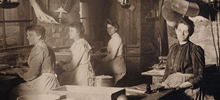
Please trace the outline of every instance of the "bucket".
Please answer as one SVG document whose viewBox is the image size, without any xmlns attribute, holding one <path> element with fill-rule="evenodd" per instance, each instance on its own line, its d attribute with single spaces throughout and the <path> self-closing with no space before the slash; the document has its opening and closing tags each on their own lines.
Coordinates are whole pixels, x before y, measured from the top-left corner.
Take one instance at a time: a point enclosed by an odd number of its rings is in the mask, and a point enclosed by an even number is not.
<svg viewBox="0 0 220 100">
<path fill-rule="evenodd" d="M 60 96 L 59 95 L 51 94 L 37 94 L 33 95 L 24 95 L 17 98 L 17 100 L 60 100 Z"/>
<path fill-rule="evenodd" d="M 99 75 L 101 76 L 96 76 L 95 79 L 95 86 L 98 87 L 113 87 L 113 77 L 112 76 L 104 75 Z"/>
</svg>

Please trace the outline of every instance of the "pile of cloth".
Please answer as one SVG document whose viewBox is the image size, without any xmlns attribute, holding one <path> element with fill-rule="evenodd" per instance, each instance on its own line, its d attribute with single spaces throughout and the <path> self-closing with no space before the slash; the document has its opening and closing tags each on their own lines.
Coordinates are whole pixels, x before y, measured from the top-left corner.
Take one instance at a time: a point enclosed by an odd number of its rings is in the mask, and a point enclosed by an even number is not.
<svg viewBox="0 0 220 100">
<path fill-rule="evenodd" d="M 164 82 L 163 81 L 161 85 L 165 87 L 163 88 L 173 89 L 171 88 L 176 88 L 181 84 L 188 80 L 189 78 L 193 77 L 193 74 L 185 74 L 178 72 L 176 73 L 174 73 L 168 76 L 166 80 Z"/>
</svg>

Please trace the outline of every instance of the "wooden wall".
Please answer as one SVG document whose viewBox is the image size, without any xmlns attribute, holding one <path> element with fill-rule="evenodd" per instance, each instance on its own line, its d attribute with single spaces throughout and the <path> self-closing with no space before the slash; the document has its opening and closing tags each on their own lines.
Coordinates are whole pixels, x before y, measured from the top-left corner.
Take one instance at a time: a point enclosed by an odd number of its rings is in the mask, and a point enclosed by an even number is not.
<svg viewBox="0 0 220 100">
<path fill-rule="evenodd" d="M 29 2 L 21 2 L 21 0 L 19 6 L 15 8 L 7 9 L 0 8 L 0 33 L 1 39 L 0 43 L 0 47 L 1 49 L 3 44 L 4 48 L 19 46 L 26 45 L 27 43 L 25 36 L 27 34 L 23 34 L 25 33 L 25 27 L 33 23 L 33 17 L 31 7 Z M 7 22 L 4 22 L 5 21 Z"/>
<path fill-rule="evenodd" d="M 85 0 L 81 3 L 83 3 L 87 4 L 87 7 L 84 7 L 88 10 L 85 10 L 82 12 L 86 14 L 84 15 L 82 20 L 85 20 L 87 22 L 88 26 L 87 30 L 90 35 L 87 39 L 90 43 L 92 45 L 98 45 L 95 43 L 100 42 L 101 42 L 101 45 L 98 46 L 106 46 L 110 37 L 109 37 L 104 24 L 107 18 L 109 18 L 109 9 L 111 5 L 112 5 L 111 0 Z"/>
<path fill-rule="evenodd" d="M 122 8 L 120 4 L 117 0 L 113 0 L 113 2 L 111 8 L 110 17 L 116 19 L 118 22 L 120 26 L 120 28 L 118 32 L 121 36 L 123 38 L 123 42 L 127 45 L 140 45 L 140 34 L 141 30 L 140 23 L 141 15 L 140 10 L 141 4 L 140 0 L 130 0 L 129 3 L 136 8 L 132 11 L 129 9 Z"/>
<path fill-rule="evenodd" d="M 141 65 L 142 71 L 145 71 L 151 69 L 148 67 L 152 67 L 155 63 L 158 63 L 158 56 L 160 56 L 160 45 L 159 43 L 160 41 L 159 35 L 163 33 L 160 33 L 160 29 L 159 14 L 158 15 L 159 7 L 159 0 L 141 0 Z"/>
<path fill-rule="evenodd" d="M 16 33 L 10 34 L 6 34 L 7 40 L 6 42 L 15 41 L 20 43 L 19 47 L 20 46 L 24 45 L 28 45 L 28 42 L 26 38 L 26 34 L 25 27 L 31 24 L 39 24 L 45 27 L 46 29 L 46 41 L 49 45 L 49 46 L 53 48 L 69 46 L 71 45 L 73 41 L 69 39 L 67 33 L 68 31 L 66 26 L 74 21 L 80 21 L 79 8 L 79 0 L 72 0 L 72 2 L 66 4 L 66 0 L 36 0 L 40 6 L 43 11 L 44 12 L 49 15 L 53 17 L 59 22 L 58 17 L 59 13 L 53 12 L 56 10 L 61 6 L 68 10 L 68 14 L 63 14 L 62 19 L 62 23 L 60 24 L 52 24 L 40 22 L 36 17 L 31 6 L 30 5 L 29 1 L 24 1 L 24 2 L 20 0 L 20 4 L 18 8 L 3 10 L 12 12 L 5 15 L 5 20 L 30 20 L 31 23 L 27 24 L 23 23 L 20 24 L 20 30 L 19 34 L 14 34 Z M 0 57 L 1 57 L 0 61 L 4 60 L 5 57 L 9 57 L 8 59 L 14 58 L 16 55 L 21 54 L 27 57 L 29 54 L 31 48 L 30 46 L 26 46 L 24 47 L 14 48 L 10 49 L 0 50 Z M 15 28 L 11 27 L 9 27 L 6 31 L 12 32 L 16 30 Z M 2 8 L 0 8 L 0 21 L 2 21 Z M 29 7 L 31 9 L 26 9 Z M 20 39 L 18 41 L 17 37 L 18 38 Z M 14 23 L 10 23 L 10 25 Z M 1 26 L 2 28 L 2 24 L 0 24 Z M 16 57 L 14 60 L 16 61 Z M 14 10 L 15 13 L 13 13 Z M 15 25 L 17 25 L 16 22 Z M 68 5 L 70 6 L 65 6 Z M 19 19 L 14 19 L 17 18 Z"/>
<path fill-rule="evenodd" d="M 67 25 L 71 24 L 74 21 L 80 21 L 80 17 L 79 12 L 80 8 L 79 7 L 79 0 L 72 0 L 75 1 L 71 7 L 73 8 L 69 9 L 69 12 L 65 14 L 64 12 L 62 15 L 61 24 L 51 24 L 43 23 L 38 20 L 37 19 L 37 23 L 46 27 L 46 41 L 50 46 L 54 48 L 66 46 L 70 46 L 71 45 L 73 41 L 68 38 L 68 32 Z M 42 8 L 44 12 L 45 12 L 49 15 L 53 17 L 58 21 L 58 19 L 59 13 L 53 12 L 56 10 L 60 7 L 63 7 L 65 10 L 65 3 L 67 3 L 63 0 L 52 0 L 54 1 L 48 0 L 38 0 L 39 6 L 40 4 Z"/>
<path fill-rule="evenodd" d="M 87 8 L 84 13 L 85 16 L 82 16 L 81 20 L 84 20 L 87 25 L 87 29 L 86 33 L 87 35 L 86 39 L 88 40 L 91 45 L 96 45 L 97 41 L 101 41 L 102 46 L 106 46 L 108 41 L 109 41 L 110 37 L 107 33 L 106 29 L 104 25 L 106 18 L 113 18 L 117 20 L 119 24 L 120 28 L 118 32 L 122 38 L 125 46 L 125 50 L 126 56 L 125 55 L 128 70 L 139 73 L 148 69 L 155 62 L 156 56 L 158 50 L 157 33 L 157 29 L 158 21 L 146 21 L 146 17 L 149 13 L 150 9 L 152 9 L 152 5 L 155 3 L 154 0 L 129 0 L 130 4 L 135 8 L 131 9 L 126 9 L 121 7 L 120 3 L 116 0 L 80 0 L 85 3 L 84 7 Z M 80 12 L 79 0 L 74 0 L 74 2 L 69 10 L 68 14 L 63 14 L 62 19 L 62 24 L 49 24 L 41 22 L 35 18 L 34 21 L 38 24 L 45 26 L 47 31 L 46 34 L 46 42 L 53 48 L 62 47 L 71 45 L 73 41 L 68 38 L 67 31 L 68 33 L 67 25 L 75 21 L 80 21 L 80 16 L 79 12 Z M 66 2 L 62 0 L 37 0 L 37 1 L 44 12 L 53 17 L 58 21 L 58 13 L 53 12 L 61 6 L 64 7 Z"/>
</svg>

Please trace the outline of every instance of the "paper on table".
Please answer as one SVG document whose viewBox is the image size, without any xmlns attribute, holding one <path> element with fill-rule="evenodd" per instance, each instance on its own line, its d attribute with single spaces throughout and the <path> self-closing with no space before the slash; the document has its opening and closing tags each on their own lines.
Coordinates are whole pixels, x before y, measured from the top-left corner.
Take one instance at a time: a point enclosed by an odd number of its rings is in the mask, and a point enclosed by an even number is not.
<svg viewBox="0 0 220 100">
<path fill-rule="evenodd" d="M 140 73 L 143 75 L 149 75 L 154 76 L 155 75 L 159 75 L 163 76 L 165 71 L 165 69 L 159 70 L 154 70 L 156 69 L 152 70 Z"/>
</svg>

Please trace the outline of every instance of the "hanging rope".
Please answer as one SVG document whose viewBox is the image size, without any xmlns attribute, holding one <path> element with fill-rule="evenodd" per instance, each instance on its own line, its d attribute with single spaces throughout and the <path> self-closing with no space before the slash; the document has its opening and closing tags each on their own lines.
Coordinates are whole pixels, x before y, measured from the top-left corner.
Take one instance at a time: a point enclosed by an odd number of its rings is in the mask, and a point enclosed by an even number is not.
<svg viewBox="0 0 220 100">
<path fill-rule="evenodd" d="M 213 45 L 214 45 L 214 49 L 216 54 L 216 66 L 219 66 L 219 35 L 218 35 L 218 26 L 217 26 L 217 39 L 218 39 L 218 41 L 217 41 L 218 43 L 217 43 L 218 48 L 216 47 L 216 44 L 215 44 L 215 37 L 214 38 L 213 25 L 212 26 L 211 15 L 209 14 L 209 20 L 211 22 L 211 33 L 212 33 L 212 37 L 213 37 Z M 211 0 L 209 0 L 209 5 L 211 5 L 210 1 L 211 2 Z M 218 20 L 218 17 L 217 17 L 217 25 L 219 20 Z M 218 16 L 218 15 L 217 16 Z"/>
<path fill-rule="evenodd" d="M 219 39 L 219 11 L 217 14 L 217 38 L 218 42 L 217 40 L 218 52 L 218 57 L 220 57 L 220 56 L 219 52 L 220 54 L 219 50 L 220 52 L 219 44 L 220 40 Z M 218 67 L 219 65 L 219 61 L 220 59 L 218 59 Z"/>
<path fill-rule="evenodd" d="M 213 39 L 214 51 L 215 49 L 216 57 L 216 66 L 220 65 L 219 64 L 219 60 L 217 59 L 219 59 L 218 52 L 216 51 L 218 51 L 216 46 L 214 34 L 213 30 L 213 26 L 211 20 L 211 15 L 209 15 L 209 19 L 211 23 L 211 31 Z"/>
</svg>

